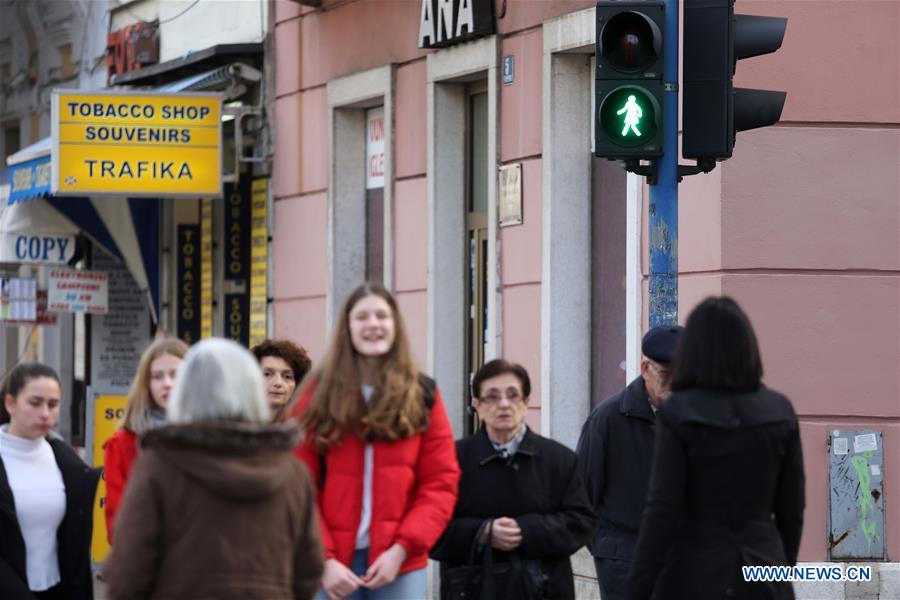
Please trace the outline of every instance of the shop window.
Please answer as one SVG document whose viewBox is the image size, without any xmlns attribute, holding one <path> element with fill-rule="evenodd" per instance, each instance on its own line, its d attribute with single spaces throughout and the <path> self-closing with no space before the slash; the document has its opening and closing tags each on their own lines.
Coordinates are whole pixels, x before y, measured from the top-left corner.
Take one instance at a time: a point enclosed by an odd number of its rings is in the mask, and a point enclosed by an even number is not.
<svg viewBox="0 0 900 600">
<path fill-rule="evenodd" d="M 392 208 L 391 153 L 393 66 L 387 65 L 330 80 L 327 85 L 329 151 L 328 202 L 329 209 L 328 284 L 326 303 L 326 317 L 329 327 L 348 294 L 364 280 L 369 279 L 383 283 L 389 290 L 392 286 L 391 260 L 392 250 Z"/>
<path fill-rule="evenodd" d="M 366 110 L 366 189 L 365 198 L 366 254 L 365 276 L 366 280 L 384 284 L 384 231 L 385 131 L 384 106 Z"/>
</svg>

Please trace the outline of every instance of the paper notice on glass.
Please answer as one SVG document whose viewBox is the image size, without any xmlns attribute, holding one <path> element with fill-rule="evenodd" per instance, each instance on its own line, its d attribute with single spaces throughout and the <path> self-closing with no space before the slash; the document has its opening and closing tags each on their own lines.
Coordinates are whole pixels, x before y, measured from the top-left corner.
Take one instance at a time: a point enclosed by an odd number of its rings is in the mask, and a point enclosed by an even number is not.
<svg viewBox="0 0 900 600">
<path fill-rule="evenodd" d="M 832 444 L 834 455 L 839 456 L 848 454 L 849 450 L 849 442 L 848 438 L 834 438 Z"/>
<path fill-rule="evenodd" d="M 868 451 L 877 451 L 877 439 L 875 433 L 869 433 L 854 436 L 854 453 L 856 454 Z"/>
</svg>

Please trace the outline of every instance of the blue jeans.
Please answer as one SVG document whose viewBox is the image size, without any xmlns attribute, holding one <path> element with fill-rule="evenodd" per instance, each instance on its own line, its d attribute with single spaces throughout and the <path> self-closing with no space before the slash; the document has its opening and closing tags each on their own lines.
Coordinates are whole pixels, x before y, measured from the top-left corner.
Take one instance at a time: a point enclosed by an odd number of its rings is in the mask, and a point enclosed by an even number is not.
<svg viewBox="0 0 900 600">
<path fill-rule="evenodd" d="M 344 600 L 425 600 L 427 579 L 425 567 L 398 576 L 393 582 L 374 590 L 361 587 Z M 368 566 L 368 548 L 356 550 L 352 560 L 351 569 L 357 576 L 364 576 Z M 314 600 L 327 600 L 328 596 L 322 588 L 316 595 Z"/>
</svg>

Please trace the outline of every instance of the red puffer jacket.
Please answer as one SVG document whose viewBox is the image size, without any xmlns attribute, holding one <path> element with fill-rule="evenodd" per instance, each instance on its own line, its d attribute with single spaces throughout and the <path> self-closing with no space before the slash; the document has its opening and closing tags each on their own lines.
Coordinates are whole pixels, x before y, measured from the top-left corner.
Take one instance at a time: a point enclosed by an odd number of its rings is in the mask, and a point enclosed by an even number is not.
<svg viewBox="0 0 900 600">
<path fill-rule="evenodd" d="M 133 432 L 123 429 L 119 429 L 104 443 L 104 477 L 106 488 L 105 515 L 106 521 L 108 542 L 112 542 L 114 520 L 124 493 L 124 488 L 130 474 L 133 463 L 137 455 L 137 435 Z"/>
<path fill-rule="evenodd" d="M 460 472 L 451 428 L 439 391 L 434 389 L 434 401 L 430 413 L 430 425 L 427 430 L 410 438 L 390 442 L 373 440 L 372 513 L 370 531 L 370 563 L 396 542 L 407 551 L 407 558 L 400 568 L 401 574 L 427 566 L 427 552 L 441 535 L 452 516 L 457 497 Z M 318 491 L 317 500 L 320 516 L 320 527 L 326 559 L 335 558 L 349 567 L 352 561 L 362 509 L 365 442 L 352 434 L 331 447 L 323 459 L 316 452 L 311 441 L 313 436 L 308 433 L 294 451 L 309 469 Z M 311 401 L 314 393 L 313 385 L 299 400 L 294 414 L 299 417 Z"/>
</svg>

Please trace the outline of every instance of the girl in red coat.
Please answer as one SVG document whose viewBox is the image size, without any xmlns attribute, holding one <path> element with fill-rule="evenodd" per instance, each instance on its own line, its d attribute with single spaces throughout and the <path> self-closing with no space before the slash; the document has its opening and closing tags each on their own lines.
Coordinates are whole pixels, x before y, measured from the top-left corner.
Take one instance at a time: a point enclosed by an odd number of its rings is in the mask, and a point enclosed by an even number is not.
<svg viewBox="0 0 900 600">
<path fill-rule="evenodd" d="M 451 429 L 439 391 L 431 380 L 418 373 L 394 297 L 380 285 L 366 282 L 348 297 L 335 324 L 334 336 L 325 359 L 304 386 L 296 411 L 306 435 L 296 452 L 310 470 L 317 487 L 322 535 L 326 561 L 319 598 L 340 599 L 425 598 L 427 553 L 446 527 L 455 505 L 459 472 Z"/>
<path fill-rule="evenodd" d="M 161 337 L 152 342 L 142 355 L 135 378 L 128 395 L 124 417 L 119 429 L 104 443 L 104 477 L 106 488 L 105 514 L 108 540 L 112 543 L 114 520 L 124 493 L 124 489 L 137 453 L 138 438 L 148 431 L 165 423 L 165 412 L 176 371 L 188 349 L 185 343 L 176 338 Z"/>
</svg>

